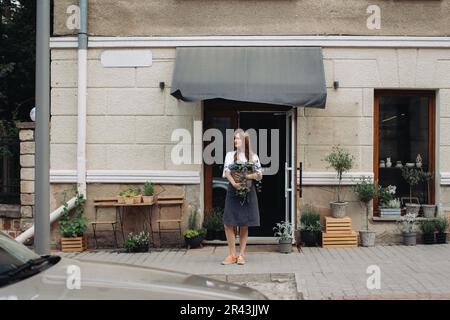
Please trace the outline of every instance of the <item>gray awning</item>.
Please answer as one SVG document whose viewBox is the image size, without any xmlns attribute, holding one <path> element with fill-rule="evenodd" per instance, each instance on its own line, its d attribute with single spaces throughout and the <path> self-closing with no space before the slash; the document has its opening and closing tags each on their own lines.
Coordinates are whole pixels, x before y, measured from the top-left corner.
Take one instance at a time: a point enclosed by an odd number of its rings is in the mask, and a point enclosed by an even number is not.
<svg viewBox="0 0 450 320">
<path fill-rule="evenodd" d="M 322 49 L 315 47 L 187 47 L 185 48 L 177 48 L 177 54 L 171 94 L 177 98 L 186 101 L 199 101 L 219 98 L 231 100 L 281 105 L 325 108 L 327 94 L 323 62 Z"/>
</svg>

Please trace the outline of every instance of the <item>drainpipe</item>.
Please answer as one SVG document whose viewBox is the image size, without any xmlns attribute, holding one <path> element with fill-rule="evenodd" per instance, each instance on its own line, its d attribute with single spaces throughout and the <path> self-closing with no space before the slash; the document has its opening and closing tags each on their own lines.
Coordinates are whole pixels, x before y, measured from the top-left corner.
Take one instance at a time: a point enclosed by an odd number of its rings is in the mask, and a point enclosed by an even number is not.
<svg viewBox="0 0 450 320">
<path fill-rule="evenodd" d="M 35 226 L 34 226 L 21 233 L 17 238 L 16 236 L 15 240 L 21 243 L 23 243 L 27 240 L 33 237 L 35 232 Z M 60 218 L 64 211 L 64 206 L 62 206 L 50 214 L 50 218 L 49 225 L 56 221 Z M 73 198 L 67 202 L 69 211 L 70 210 L 76 207 L 75 206 L 76 198 Z M 36 234 L 36 239 L 37 237 L 37 232 Z"/>
<path fill-rule="evenodd" d="M 78 119 L 77 117 L 78 125 L 77 150 L 77 189 L 80 194 L 84 195 L 85 199 L 87 198 L 86 185 L 86 141 L 87 105 L 87 60 L 88 38 L 87 32 L 88 26 L 88 0 L 78 0 L 80 18 L 79 16 L 78 43 Z"/>
<path fill-rule="evenodd" d="M 50 225 L 59 219 L 63 213 L 63 205 L 49 215 L 49 157 L 50 153 L 49 140 L 50 133 L 49 128 L 50 80 L 50 51 L 49 47 L 50 37 L 50 0 L 37 1 L 37 39 L 36 72 L 36 99 L 37 103 L 36 126 L 36 162 L 35 225 L 18 236 L 15 240 L 22 243 L 35 236 L 35 251 L 41 255 L 50 255 Z M 79 0 L 79 29 L 78 36 L 79 40 L 78 53 L 78 116 L 77 161 L 77 191 L 87 199 L 86 188 L 86 128 L 87 84 L 87 52 L 88 38 L 87 34 L 88 0 Z M 76 197 L 68 201 L 69 211 L 75 207 Z"/>
<path fill-rule="evenodd" d="M 50 132 L 49 128 L 50 108 L 50 50 L 49 46 L 50 38 L 50 0 L 37 1 L 36 21 L 36 131 L 35 145 L 36 149 L 35 172 L 35 227 L 36 231 L 35 242 L 35 252 L 41 255 L 46 255 L 50 254 L 50 239 L 49 204 L 49 178 Z"/>
</svg>

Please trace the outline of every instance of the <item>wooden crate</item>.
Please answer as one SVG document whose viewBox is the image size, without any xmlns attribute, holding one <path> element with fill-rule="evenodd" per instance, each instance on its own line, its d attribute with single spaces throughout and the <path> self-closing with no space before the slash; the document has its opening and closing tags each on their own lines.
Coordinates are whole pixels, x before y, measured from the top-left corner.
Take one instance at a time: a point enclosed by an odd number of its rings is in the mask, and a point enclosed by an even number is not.
<svg viewBox="0 0 450 320">
<path fill-rule="evenodd" d="M 328 233 L 351 233 L 352 231 L 352 220 L 350 217 L 338 218 L 329 217 L 325 217 L 325 232 Z"/>
<path fill-rule="evenodd" d="M 322 233 L 322 240 L 323 248 L 352 248 L 358 246 L 358 234 L 353 231 L 349 232 L 344 232 Z"/>
<path fill-rule="evenodd" d="M 80 237 L 78 238 L 61 238 L 61 248 L 62 252 L 82 252 L 86 250 L 87 248 L 87 242 L 84 237 Z"/>
</svg>

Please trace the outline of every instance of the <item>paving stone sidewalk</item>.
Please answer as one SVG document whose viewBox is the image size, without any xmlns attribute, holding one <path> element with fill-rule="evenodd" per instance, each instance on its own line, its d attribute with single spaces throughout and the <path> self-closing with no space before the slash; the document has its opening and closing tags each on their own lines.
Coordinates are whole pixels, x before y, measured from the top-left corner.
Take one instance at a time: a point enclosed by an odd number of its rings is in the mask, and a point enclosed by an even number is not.
<svg viewBox="0 0 450 320">
<path fill-rule="evenodd" d="M 190 250 L 178 249 L 153 250 L 149 253 L 128 254 L 111 251 L 94 251 L 77 254 L 62 254 L 66 257 L 82 260 L 91 260 L 154 267 L 202 275 L 206 275 L 232 282 L 246 284 L 259 290 L 274 299 L 450 299 L 450 244 L 444 245 L 419 245 L 414 247 L 398 246 L 379 246 L 371 248 L 332 249 L 316 248 L 308 248 L 294 249 L 294 253 L 288 255 L 277 253 L 277 246 L 249 246 L 246 266 L 222 266 L 220 263 L 227 254 L 227 248 L 223 246 L 208 246 L 201 249 Z M 371 276 L 367 272 L 368 266 L 376 266 L 380 268 L 381 289 L 367 289 L 367 279 Z"/>
</svg>

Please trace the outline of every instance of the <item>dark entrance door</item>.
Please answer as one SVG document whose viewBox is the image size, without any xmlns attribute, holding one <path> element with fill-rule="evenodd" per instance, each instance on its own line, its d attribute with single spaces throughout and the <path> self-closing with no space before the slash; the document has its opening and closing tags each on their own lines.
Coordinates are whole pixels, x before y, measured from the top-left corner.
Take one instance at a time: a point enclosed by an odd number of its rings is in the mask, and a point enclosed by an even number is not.
<svg viewBox="0 0 450 320">
<path fill-rule="evenodd" d="M 259 228 L 250 228 L 249 232 L 249 236 L 254 237 L 273 237 L 273 228 L 277 222 L 285 221 L 286 212 L 285 189 L 285 178 L 286 146 L 285 140 L 286 134 L 286 113 L 260 112 L 240 112 L 240 126 L 243 130 L 256 129 L 258 140 L 259 143 L 261 137 L 259 133 L 259 129 L 265 129 L 269 132 L 272 130 L 278 130 L 279 134 L 279 139 L 274 141 L 270 138 L 270 134 L 268 134 L 268 156 L 272 158 L 277 157 L 278 169 L 274 175 L 264 175 L 261 193 L 258 193 L 258 197 L 261 225 Z M 279 151 L 277 155 L 269 154 L 273 143 L 278 144 Z M 266 168 L 275 164 L 269 163 L 261 165 Z M 261 150 L 256 149 L 257 154 L 261 154 Z"/>
<path fill-rule="evenodd" d="M 246 130 L 251 129 L 256 130 L 257 141 L 260 142 L 260 129 L 267 129 L 267 156 L 271 158 L 278 157 L 278 167 L 274 175 L 264 175 L 262 187 L 262 192 L 258 194 L 261 223 L 261 228 L 250 228 L 249 235 L 253 237 L 273 237 L 273 228 L 275 223 L 286 220 L 286 186 L 292 186 L 292 182 L 286 184 L 285 171 L 287 154 L 291 154 L 294 150 L 287 153 L 286 140 L 287 112 L 292 108 L 259 104 L 217 100 L 205 101 L 204 116 L 204 130 L 211 129 L 218 129 L 225 137 L 227 129 L 235 130 L 239 128 Z M 208 165 L 204 164 L 204 186 L 205 208 L 207 214 L 213 209 L 223 208 L 226 194 L 227 180 L 222 178 L 223 164 L 216 164 Z M 232 151 L 232 144 L 227 145 L 225 139 L 223 140 L 224 150 L 223 158 L 228 151 Z M 271 130 L 279 130 L 277 141 L 271 141 Z M 278 144 L 277 156 L 270 154 L 274 143 Z M 262 152 L 257 144 L 254 148 L 258 155 Z M 267 168 L 274 164 L 262 162 L 262 166 Z"/>
</svg>

